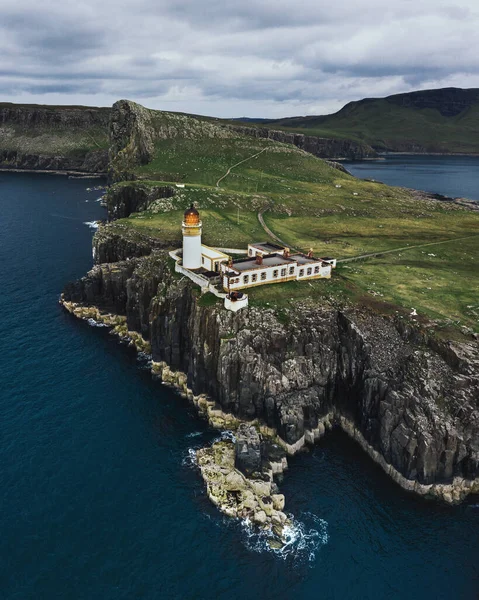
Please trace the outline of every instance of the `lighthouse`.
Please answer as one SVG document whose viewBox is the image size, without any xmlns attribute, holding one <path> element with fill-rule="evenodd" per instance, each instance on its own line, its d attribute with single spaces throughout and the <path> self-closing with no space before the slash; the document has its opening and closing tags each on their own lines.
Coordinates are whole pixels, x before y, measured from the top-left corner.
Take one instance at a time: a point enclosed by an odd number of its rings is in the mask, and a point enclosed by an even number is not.
<svg viewBox="0 0 479 600">
<path fill-rule="evenodd" d="M 199 269 L 201 266 L 201 258 L 202 254 L 201 243 L 201 239 L 202 225 L 199 213 L 193 205 L 185 211 L 182 224 L 183 244 L 183 252 L 182 263 L 184 268 L 191 269 Z"/>
</svg>

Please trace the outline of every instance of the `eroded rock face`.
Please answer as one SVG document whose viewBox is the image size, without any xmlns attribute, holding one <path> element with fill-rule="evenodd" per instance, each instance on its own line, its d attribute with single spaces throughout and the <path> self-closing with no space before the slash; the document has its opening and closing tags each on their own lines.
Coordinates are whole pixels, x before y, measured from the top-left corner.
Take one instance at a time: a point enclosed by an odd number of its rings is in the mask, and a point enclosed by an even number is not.
<svg viewBox="0 0 479 600">
<path fill-rule="evenodd" d="M 286 324 L 279 321 L 273 309 L 250 308 L 235 314 L 224 311 L 222 305 L 202 306 L 191 281 L 173 277 L 161 252 L 113 265 L 98 265 L 88 275 L 65 291 L 66 299 L 112 306 L 127 317 L 129 328 L 139 330 L 151 343 L 153 359 L 185 373 L 188 387 L 196 394 L 209 394 L 225 412 L 247 421 L 258 420 L 276 431 L 289 452 L 295 452 L 306 443 L 314 443 L 331 425 L 340 424 L 400 484 L 419 493 L 442 495 L 435 485 L 452 485 L 444 491 L 454 502 L 478 487 L 479 465 L 479 353 L 477 340 L 450 343 L 434 338 L 414 322 L 382 317 L 362 310 L 338 310 L 333 307 L 299 303 L 288 311 Z M 245 457 L 250 454 L 247 443 Z"/>
<path fill-rule="evenodd" d="M 239 427 L 236 433 L 235 452 L 235 467 L 247 476 L 261 471 L 262 462 L 261 449 L 261 443 L 258 431 L 254 426 L 243 422 Z"/>
<path fill-rule="evenodd" d="M 291 144 L 320 158 L 333 158 L 331 159 L 345 158 L 353 160 L 358 160 L 366 158 L 373 158 L 378 156 L 377 152 L 370 146 L 366 144 L 344 139 L 322 138 L 317 136 L 286 132 L 265 127 L 254 127 L 238 126 L 234 125 L 228 127 L 244 135 L 260 138 L 265 138 L 284 143 Z"/>
<path fill-rule="evenodd" d="M 58 107 L 35 105 L 18 105 L 5 103 L 0 105 L 0 169 L 67 171 L 87 173 L 106 173 L 108 164 L 108 150 L 104 148 L 108 133 L 110 114 L 110 108 L 62 106 Z"/>
</svg>

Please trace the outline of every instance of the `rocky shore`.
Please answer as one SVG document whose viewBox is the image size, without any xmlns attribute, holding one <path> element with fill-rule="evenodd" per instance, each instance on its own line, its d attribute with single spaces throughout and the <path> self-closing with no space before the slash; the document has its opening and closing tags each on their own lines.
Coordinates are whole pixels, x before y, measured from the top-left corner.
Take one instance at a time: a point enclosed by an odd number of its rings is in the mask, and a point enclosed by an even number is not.
<svg viewBox="0 0 479 600">
<path fill-rule="evenodd" d="M 110 225 L 101 227 L 93 242 L 97 265 L 82 279 L 66 286 L 62 301 L 78 312 L 88 307 L 124 317 L 124 330 L 137 333 L 151 348 L 154 374 L 190 398 L 215 427 L 236 430 L 243 422 L 254 426 L 261 437 L 264 465 L 273 465 L 267 440 L 283 453 L 277 462 L 284 469 L 283 458 L 317 442 L 331 427 L 340 426 L 404 489 L 451 503 L 459 502 L 470 493 L 479 492 L 479 352 L 476 338 L 447 342 L 435 336 L 426 326 L 408 318 L 386 317 L 361 309 L 299 303 L 280 318 L 273 308 L 253 307 L 235 314 L 226 312 L 221 304 L 203 303 L 198 289 L 188 280 L 173 273 L 167 253 L 136 233 L 134 257 L 125 260 L 133 241 Z M 223 510 L 251 520 L 263 520 L 264 504 L 263 495 L 248 509 L 242 491 L 213 486 L 212 474 L 219 469 L 222 482 L 230 472 L 238 485 L 237 471 L 247 478 L 239 468 L 233 472 L 231 447 L 226 444 L 199 454 L 198 459 L 211 496 L 217 498 Z M 271 482 L 270 496 L 276 493 L 268 473 L 275 473 L 278 466 L 263 466 L 260 473 Z M 252 490 L 249 482 L 243 480 L 244 490 Z M 272 528 L 272 518 L 262 524 Z M 107 256 L 109 263 L 99 263 Z"/>
</svg>

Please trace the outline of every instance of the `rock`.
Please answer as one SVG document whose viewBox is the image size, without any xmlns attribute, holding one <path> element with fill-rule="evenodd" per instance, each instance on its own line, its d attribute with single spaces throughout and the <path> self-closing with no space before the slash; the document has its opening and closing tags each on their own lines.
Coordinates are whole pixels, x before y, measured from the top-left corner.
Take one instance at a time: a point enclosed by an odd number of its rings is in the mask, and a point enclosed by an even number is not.
<svg viewBox="0 0 479 600">
<path fill-rule="evenodd" d="M 379 156 L 372 147 L 365 143 L 343 139 L 323 138 L 312 135 L 306 135 L 298 133 L 291 133 L 274 129 L 274 123 L 271 128 L 263 127 L 250 127 L 238 125 L 231 125 L 230 128 L 244 135 L 249 135 L 258 138 L 266 138 L 285 143 L 294 145 L 305 151 L 322 158 L 348 158 L 354 160 Z M 338 167 L 332 164 L 333 168 L 338 168 Z"/>
<path fill-rule="evenodd" d="M 283 494 L 275 494 L 273 495 L 272 496 L 273 506 L 275 510 L 281 511 L 284 509 L 285 503 L 285 498 Z"/>
<path fill-rule="evenodd" d="M 269 538 L 267 542 L 270 548 L 273 549 L 279 549 L 283 548 L 284 544 L 279 540 L 275 538 Z"/>
<path fill-rule="evenodd" d="M 258 505 L 257 497 L 255 495 L 251 490 L 243 490 L 242 493 L 241 497 L 240 502 L 242 506 L 243 507 L 247 509 L 253 509 L 257 507 Z"/>
<path fill-rule="evenodd" d="M 253 521 L 257 524 L 259 525 L 263 525 L 267 522 L 267 517 L 266 513 L 262 510 L 259 511 L 254 513 Z"/>
<path fill-rule="evenodd" d="M 236 433 L 235 452 L 235 466 L 246 475 L 250 475 L 261 470 L 261 443 L 259 435 L 255 427 L 242 422 Z"/>
<path fill-rule="evenodd" d="M 270 495 L 271 487 L 271 482 L 266 482 L 259 480 L 249 480 L 250 486 L 255 494 L 259 497 L 264 497 Z"/>
<path fill-rule="evenodd" d="M 305 432 L 312 431 L 315 439 L 335 425 L 341 426 L 399 485 L 416 493 L 441 496 L 443 486 L 452 484 L 462 498 L 477 487 L 479 480 L 479 412 L 477 408 L 479 393 L 479 352 L 477 340 L 447 341 L 433 335 L 420 324 L 396 317 L 384 317 L 365 309 L 355 308 L 341 309 L 298 302 L 289 312 L 287 325 L 279 322 L 273 310 L 253 307 L 235 314 L 226 313 L 222 307 L 199 305 L 191 283 L 170 273 L 167 254 L 155 248 L 150 255 L 95 266 L 83 279 L 67 286 L 64 293 L 65 300 L 96 306 L 126 316 L 128 331 L 136 330 L 150 343 L 154 363 L 169 365 L 170 371 L 185 373 L 189 390 L 196 396 L 204 394 L 224 412 L 240 420 L 255 421 L 279 436 L 276 441 L 289 452 L 295 453 L 304 445 Z M 246 472 L 261 471 L 261 463 L 269 460 L 268 454 L 263 455 L 262 442 L 252 423 L 238 429 L 237 451 L 233 448 L 229 470 L 241 465 Z M 148 244 L 142 237 L 136 245 L 129 232 L 123 238 L 119 226 L 100 227 L 94 238 L 101 239 L 101 254 L 111 260 L 126 256 L 130 247 L 136 252 L 148 251 Z M 271 495 L 271 486 L 257 478 L 250 489 L 261 497 Z M 271 469 L 277 473 L 280 469 L 278 461 L 274 459 Z M 206 399 L 202 404 L 208 410 Z"/>
<path fill-rule="evenodd" d="M 226 489 L 233 491 L 238 491 L 244 489 L 246 485 L 244 479 L 241 474 L 236 471 L 232 471 L 225 477 L 225 485 Z"/>
</svg>

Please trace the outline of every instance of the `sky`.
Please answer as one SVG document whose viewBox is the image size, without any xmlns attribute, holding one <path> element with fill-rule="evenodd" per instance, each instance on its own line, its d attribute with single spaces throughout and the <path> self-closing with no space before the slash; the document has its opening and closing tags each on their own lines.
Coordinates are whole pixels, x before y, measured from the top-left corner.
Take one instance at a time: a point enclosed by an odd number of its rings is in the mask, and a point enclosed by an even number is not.
<svg viewBox="0 0 479 600">
<path fill-rule="evenodd" d="M 151 108 L 224 117 L 277 117 L 333 113 L 348 102 L 366 97 L 380 97 L 413 90 L 443 87 L 479 87 L 479 2 L 475 0 L 448 1 L 434 0 L 242 0 L 76 0 L 0 0 L 0 101 L 52 104 L 81 104 L 107 107 L 120 98 L 128 98 Z"/>
</svg>

